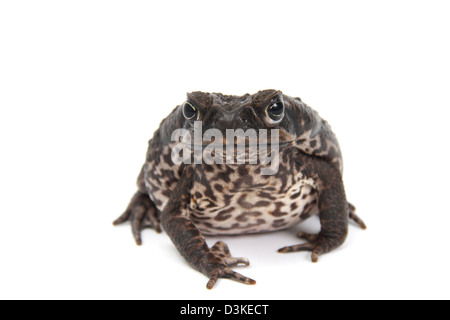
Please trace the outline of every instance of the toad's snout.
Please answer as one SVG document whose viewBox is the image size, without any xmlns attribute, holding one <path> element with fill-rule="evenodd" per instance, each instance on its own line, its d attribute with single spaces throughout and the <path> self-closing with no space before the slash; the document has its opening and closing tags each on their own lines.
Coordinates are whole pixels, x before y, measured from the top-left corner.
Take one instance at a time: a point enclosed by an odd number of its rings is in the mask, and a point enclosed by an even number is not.
<svg viewBox="0 0 450 320">
<path fill-rule="evenodd" d="M 250 106 L 242 106 L 236 109 L 234 108 L 228 108 L 221 106 L 214 106 L 210 109 L 209 114 L 208 121 L 203 121 L 209 124 L 207 129 L 217 129 L 225 133 L 225 130 L 230 129 L 236 130 L 241 129 L 245 131 L 249 129 L 256 129 L 261 128 L 261 124 L 258 118 L 253 110 Z"/>
</svg>

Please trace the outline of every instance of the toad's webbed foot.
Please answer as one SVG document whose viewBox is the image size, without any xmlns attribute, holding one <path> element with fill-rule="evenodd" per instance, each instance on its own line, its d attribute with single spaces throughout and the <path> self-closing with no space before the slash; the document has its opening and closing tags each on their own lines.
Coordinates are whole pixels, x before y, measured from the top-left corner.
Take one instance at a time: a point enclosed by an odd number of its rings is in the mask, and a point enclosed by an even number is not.
<svg viewBox="0 0 450 320">
<path fill-rule="evenodd" d="M 142 193 L 138 191 L 134 196 L 125 212 L 118 219 L 113 222 L 114 225 L 118 225 L 130 220 L 133 235 L 138 246 L 142 244 L 141 235 L 141 231 L 146 228 L 152 228 L 156 230 L 156 232 L 161 233 L 161 229 L 159 220 L 158 216 L 158 212 L 154 204 L 151 200 L 147 194 Z"/>
<path fill-rule="evenodd" d="M 256 284 L 256 281 L 240 274 L 232 270 L 231 267 L 242 266 L 247 266 L 250 264 L 248 258 L 236 258 L 232 257 L 227 245 L 223 242 L 219 241 L 211 248 L 209 253 L 206 254 L 203 268 L 204 273 L 211 278 L 207 284 L 207 289 L 212 289 L 219 278 L 231 279 L 242 283 L 251 285 Z"/>
</svg>

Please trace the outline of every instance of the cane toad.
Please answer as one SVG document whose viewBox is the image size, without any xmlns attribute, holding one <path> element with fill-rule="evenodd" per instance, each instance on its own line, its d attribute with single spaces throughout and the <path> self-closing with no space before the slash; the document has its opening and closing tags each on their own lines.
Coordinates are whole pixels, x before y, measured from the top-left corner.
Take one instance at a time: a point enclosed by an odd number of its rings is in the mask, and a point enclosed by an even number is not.
<svg viewBox="0 0 450 320">
<path fill-rule="evenodd" d="M 285 247 L 278 251 L 282 253 L 302 251 L 312 251 L 312 261 L 317 263 L 319 255 L 329 252 L 339 247 L 347 237 L 349 218 L 365 229 L 364 222 L 355 215 L 355 208 L 347 202 L 342 176 L 342 158 L 338 142 L 328 123 L 298 98 L 292 98 L 276 90 L 264 90 L 252 95 L 232 96 L 215 93 L 194 92 L 187 95 L 187 100 L 176 108 L 162 123 L 149 142 L 146 160 L 138 179 L 138 190 L 124 214 L 115 221 L 114 226 L 130 220 L 135 241 L 141 245 L 141 229 L 153 228 L 158 232 L 165 230 L 180 253 L 192 266 L 210 279 L 206 287 L 211 289 L 219 278 L 228 278 L 247 284 L 255 284 L 254 280 L 233 271 L 232 267 L 249 264 L 247 258 L 233 258 L 226 244 L 220 241 L 210 248 L 205 241 L 204 235 L 226 235 L 268 232 L 288 228 L 314 215 L 320 215 L 321 233 L 314 235 L 299 232 L 298 237 L 305 239 L 306 243 Z M 252 146 L 261 146 L 263 142 L 271 146 L 277 143 L 277 149 L 260 149 L 267 154 L 273 152 L 272 163 L 264 162 L 249 151 Z M 220 142 L 217 146 L 236 146 L 239 142 L 238 135 L 232 137 L 232 142 L 225 138 L 231 129 L 244 135 L 240 140 L 244 143 L 245 149 L 211 148 L 212 141 Z M 227 161 L 199 161 L 195 157 L 208 150 L 213 159 Z M 174 161 L 174 155 L 180 155 L 181 146 L 190 148 L 182 150 L 184 161 Z M 184 138 L 173 139 L 176 131 L 185 133 Z M 248 132 L 260 133 L 264 130 L 268 133 L 257 136 L 244 134 Z M 269 133 L 277 130 L 276 140 Z M 273 170 L 264 172 L 271 164 Z"/>
</svg>

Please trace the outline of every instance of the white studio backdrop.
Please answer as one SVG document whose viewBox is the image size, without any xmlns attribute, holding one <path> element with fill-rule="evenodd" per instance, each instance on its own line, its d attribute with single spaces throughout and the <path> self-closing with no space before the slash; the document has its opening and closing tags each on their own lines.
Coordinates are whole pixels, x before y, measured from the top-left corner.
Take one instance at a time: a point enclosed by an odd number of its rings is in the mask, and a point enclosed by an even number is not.
<svg viewBox="0 0 450 320">
<path fill-rule="evenodd" d="M 449 5 L 447 1 L 23 1 L 1 1 L 0 6 L 0 140 L 1 144 L 0 181 L 0 299 L 384 299 L 448 298 L 450 258 L 448 252 L 449 207 L 448 131 L 450 74 Z M 207 278 L 187 266 L 166 235 L 145 230 L 142 247 L 135 247 L 128 225 L 114 228 L 111 222 L 123 212 L 135 190 L 135 181 L 145 157 L 147 143 L 162 120 L 177 105 L 184 101 L 186 92 L 199 90 L 236 94 L 252 93 L 271 87 L 292 96 L 299 96 L 330 122 L 343 149 L 347 195 L 369 227 L 365 232 L 352 225 L 346 245 L 312 264 L 309 253 L 277 254 L 277 248 L 298 243 L 295 232 L 318 229 L 317 219 L 283 232 L 252 236 L 207 238 L 210 244 L 219 239 L 227 241 L 233 255 L 249 257 L 252 266 L 236 270 L 258 281 L 256 286 L 246 286 L 222 279 L 212 291 L 205 290 Z"/>
</svg>

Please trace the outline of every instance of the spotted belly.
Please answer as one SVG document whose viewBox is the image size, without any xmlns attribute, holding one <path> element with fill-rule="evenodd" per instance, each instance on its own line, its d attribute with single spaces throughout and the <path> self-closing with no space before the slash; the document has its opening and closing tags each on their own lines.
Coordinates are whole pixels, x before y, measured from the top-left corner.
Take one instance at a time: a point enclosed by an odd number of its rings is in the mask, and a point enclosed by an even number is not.
<svg viewBox="0 0 450 320">
<path fill-rule="evenodd" d="M 204 235 L 230 235 L 269 232 L 291 227 L 318 213 L 316 189 L 312 180 L 298 178 L 294 183 L 281 190 L 279 186 L 269 183 L 235 189 L 235 185 L 217 184 L 212 186 L 213 190 L 206 190 L 203 184 L 195 183 L 193 187 L 189 213 L 192 220 Z"/>
</svg>

